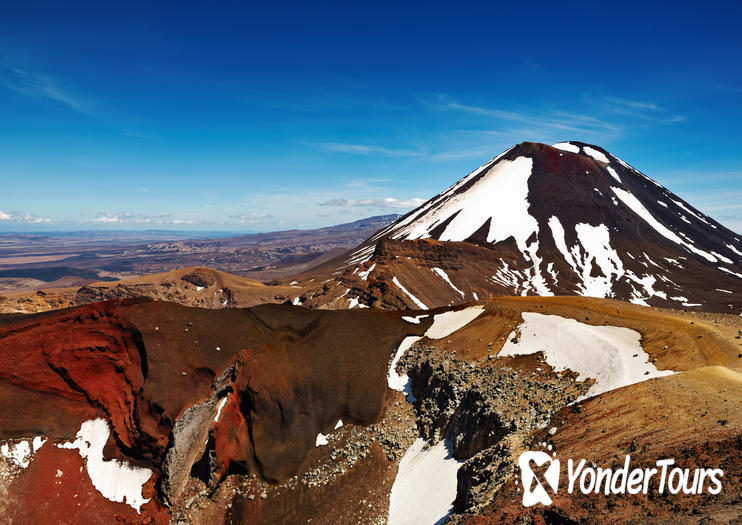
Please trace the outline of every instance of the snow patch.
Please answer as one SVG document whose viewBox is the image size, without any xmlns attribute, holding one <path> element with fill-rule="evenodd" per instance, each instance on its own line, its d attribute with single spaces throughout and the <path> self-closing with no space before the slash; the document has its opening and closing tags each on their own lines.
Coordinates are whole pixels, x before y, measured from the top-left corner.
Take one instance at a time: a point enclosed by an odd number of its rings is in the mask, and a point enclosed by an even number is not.
<svg viewBox="0 0 742 525">
<path fill-rule="evenodd" d="M 420 319 L 428 317 L 427 313 L 426 315 L 421 315 L 413 317 L 411 316 L 402 316 L 402 319 L 408 322 L 415 324 L 420 324 Z"/>
<path fill-rule="evenodd" d="M 553 367 L 555 371 L 572 370 L 578 373 L 578 380 L 595 379 L 595 383 L 583 398 L 594 396 L 608 391 L 656 377 L 674 374 L 671 370 L 658 371 L 654 365 L 649 362 L 649 356 L 640 345 L 641 337 L 639 332 L 627 328 L 611 326 L 594 326 L 579 322 L 573 319 L 530 312 L 522 312 L 523 322 L 519 327 L 520 338 L 518 343 L 513 343 L 515 332 L 511 333 L 499 354 L 501 356 L 510 356 L 531 354 L 542 351 L 548 364 Z"/>
<path fill-rule="evenodd" d="M 399 281 L 395 275 L 392 280 L 394 284 L 408 296 L 416 305 L 422 309 L 426 310 L 429 308 L 425 304 L 421 302 L 418 298 L 408 291 Z"/>
<path fill-rule="evenodd" d="M 578 239 L 585 249 L 586 255 L 582 262 L 583 295 L 598 297 L 613 297 L 612 284 L 612 276 L 615 275 L 617 279 L 623 275 L 624 271 L 622 262 L 616 251 L 611 247 L 608 227 L 603 224 L 597 226 L 581 223 L 575 227 Z M 603 276 L 592 276 L 592 261 L 601 269 Z M 573 251 L 574 256 L 578 254 Z"/>
<path fill-rule="evenodd" d="M 595 149 L 588 146 L 583 146 L 583 150 L 586 154 L 599 161 L 608 164 L 610 163 L 609 159 L 600 151 Z"/>
<path fill-rule="evenodd" d="M 140 513 L 141 506 L 150 500 L 142 497 L 142 487 L 150 478 L 152 474 L 151 470 L 130 465 L 117 459 L 103 460 L 103 449 L 108 439 L 110 431 L 107 422 L 101 418 L 96 419 L 83 422 L 75 440 L 56 446 L 66 449 L 78 449 L 80 455 L 85 461 L 88 474 L 93 485 L 102 495 L 111 501 L 118 502 L 124 502 Z"/>
<path fill-rule="evenodd" d="M 315 445 L 316 447 L 323 446 L 328 444 L 327 435 L 321 434 L 323 433 L 318 433 L 316 437 Z"/>
<path fill-rule="evenodd" d="M 635 288 L 633 288 L 633 293 L 630 302 L 647 306 L 649 305 L 644 300 L 657 296 L 663 299 L 667 298 L 666 293 L 659 290 L 655 290 L 654 286 L 657 280 L 654 275 L 646 274 L 642 277 L 638 277 L 632 270 L 627 270 L 626 273 L 627 278 L 637 284 L 643 289 L 643 294 Z"/>
<path fill-rule="evenodd" d="M 342 427 L 343 425 L 343 424 L 342 420 L 338 420 L 335 426 L 334 425 L 334 430 L 336 430 Z"/>
<path fill-rule="evenodd" d="M 409 382 L 409 377 L 405 374 L 398 374 L 396 370 L 398 362 L 407 350 L 412 347 L 412 345 L 422 338 L 421 336 L 407 336 L 402 341 L 396 351 L 395 355 L 391 361 L 387 379 L 389 388 L 399 391 L 403 391 Z"/>
<path fill-rule="evenodd" d="M 370 273 L 375 269 L 376 263 L 373 263 L 371 267 L 366 271 L 359 272 L 359 274 L 358 274 L 361 279 L 362 280 L 366 281 L 367 280 Z"/>
<path fill-rule="evenodd" d="M 399 361 L 406 351 L 415 343 L 424 337 L 432 339 L 439 339 L 447 336 L 468 324 L 479 316 L 485 310 L 484 306 L 478 305 L 459 310 L 446 312 L 434 315 L 433 322 L 423 336 L 409 336 L 405 337 L 397 349 L 391 362 L 388 374 L 388 384 L 389 388 L 400 391 L 404 391 L 408 387 L 409 377 L 405 374 L 399 375 L 396 369 Z"/>
<path fill-rule="evenodd" d="M 553 145 L 553 147 L 561 150 L 566 151 L 573 153 L 577 153 L 581 152 L 579 147 L 568 142 L 564 142 L 562 143 L 558 143 Z"/>
<path fill-rule="evenodd" d="M 733 264 L 733 261 L 726 257 L 716 252 L 712 251 L 710 253 L 717 257 L 722 261 L 728 264 Z"/>
<path fill-rule="evenodd" d="M 731 250 L 738 255 L 742 256 L 742 252 L 741 252 L 734 247 L 734 246 L 730 244 L 726 244 L 727 247 Z"/>
<path fill-rule="evenodd" d="M 612 187 L 611 188 L 618 198 L 651 226 L 660 234 L 670 240 L 682 246 L 712 262 L 717 262 L 716 257 L 704 251 L 697 248 L 688 242 L 683 241 L 680 237 L 659 222 L 643 205 L 634 195 L 620 188 Z"/>
<path fill-rule="evenodd" d="M 707 220 L 691 210 L 687 207 L 680 201 L 671 200 L 675 203 L 675 204 L 688 213 L 698 219 L 707 224 L 709 224 Z"/>
<path fill-rule="evenodd" d="M 426 332 L 425 336 L 431 339 L 439 339 L 445 337 L 467 325 L 479 316 L 485 310 L 484 306 L 478 305 L 459 310 L 449 311 L 435 315 L 433 323 Z"/>
<path fill-rule="evenodd" d="M 362 247 L 355 251 L 356 252 L 351 253 L 350 258 L 347 262 L 345 266 L 349 266 L 355 264 L 360 264 L 364 263 L 369 260 L 372 256 L 375 249 L 375 244 L 370 246 Z"/>
<path fill-rule="evenodd" d="M 442 278 L 456 291 L 463 297 L 465 296 L 465 293 L 454 285 L 449 278 L 446 272 L 440 268 L 434 267 L 433 266 L 432 271 L 439 275 Z"/>
<path fill-rule="evenodd" d="M 454 216 L 440 236 L 441 241 L 464 241 L 489 220 L 490 224 L 486 239 L 490 243 L 496 243 L 513 236 L 521 252 L 526 252 L 526 242 L 533 233 L 537 233 L 538 223 L 528 212 L 528 180 L 531 174 L 533 162 L 531 158 L 519 157 L 514 160 L 503 160 L 493 166 L 464 193 L 440 196 L 431 202 L 431 211 L 409 226 L 400 228 L 395 231 L 393 238 L 417 239 L 430 237 L 430 233 L 436 225 Z"/>
<path fill-rule="evenodd" d="M 388 525 L 432 525 L 440 522 L 452 512 L 457 490 L 457 472 L 464 461 L 456 460 L 453 456 L 450 443 L 444 440 L 431 447 L 426 447 L 426 441 L 422 438 L 418 438 L 407 450 L 401 460 L 390 494 Z"/>
<path fill-rule="evenodd" d="M 608 227 L 603 224 L 597 226 L 581 223 L 576 225 L 575 229 L 579 243 L 568 249 L 563 228 L 557 216 L 552 216 L 548 222 L 557 248 L 573 271 L 580 277 L 581 281 L 578 285 L 578 291 L 579 295 L 603 298 L 615 295 L 612 289 L 614 276 L 617 281 L 624 273 L 622 262 L 616 251 L 611 247 Z M 593 275 L 593 264 L 600 268 L 602 275 Z M 581 243 L 583 250 L 579 249 Z"/>
<path fill-rule="evenodd" d="M 0 454 L 13 462 L 18 466 L 24 469 L 28 467 L 33 455 L 47 440 L 36 435 L 31 441 L 23 440 L 13 444 L 9 442 L 5 443 L 0 446 Z"/>
<path fill-rule="evenodd" d="M 228 397 L 229 396 L 225 396 L 219 403 L 217 408 L 217 412 L 214 418 L 214 422 L 218 422 L 223 408 L 227 401 Z"/>
<path fill-rule="evenodd" d="M 723 271 L 730 274 L 740 278 L 742 279 L 742 274 L 737 273 L 727 269 L 720 266 L 718 268 Z"/>
<path fill-rule="evenodd" d="M 620 183 L 622 182 L 618 174 L 612 167 L 608 166 L 607 169 L 607 170 L 613 178 L 614 178 Z"/>
</svg>

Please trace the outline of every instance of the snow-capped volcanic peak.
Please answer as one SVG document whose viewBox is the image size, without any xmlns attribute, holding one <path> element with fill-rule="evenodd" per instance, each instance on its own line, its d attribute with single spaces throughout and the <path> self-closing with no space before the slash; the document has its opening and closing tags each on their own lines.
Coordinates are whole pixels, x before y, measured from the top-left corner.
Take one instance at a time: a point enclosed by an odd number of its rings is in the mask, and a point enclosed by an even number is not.
<svg viewBox="0 0 742 525">
<path fill-rule="evenodd" d="M 528 180 L 531 174 L 533 162 L 529 157 L 519 157 L 513 160 L 503 160 L 492 165 L 464 191 L 445 194 L 437 198 L 422 217 L 407 225 L 394 231 L 392 238 L 418 239 L 432 236 L 433 230 L 439 227 L 441 231 L 434 236 L 440 241 L 462 241 L 472 236 L 475 231 L 489 222 L 489 227 L 486 234 L 487 242 L 497 242 L 513 237 L 520 248 L 525 252 L 527 239 L 538 230 L 538 222 L 528 212 Z"/>
<path fill-rule="evenodd" d="M 372 237 L 349 255 L 348 263 L 362 264 L 373 256 L 375 245 L 384 238 L 400 241 L 431 239 L 442 241 L 462 241 L 492 248 L 491 257 L 500 267 L 489 279 L 513 294 L 573 294 L 624 299 L 643 304 L 657 301 L 691 305 L 699 302 L 688 298 L 687 283 L 721 280 L 728 286 L 742 293 L 742 243 L 736 235 L 625 162 L 598 146 L 572 141 L 551 146 L 535 143 L 522 143 L 500 154 L 447 189 Z"/>
</svg>

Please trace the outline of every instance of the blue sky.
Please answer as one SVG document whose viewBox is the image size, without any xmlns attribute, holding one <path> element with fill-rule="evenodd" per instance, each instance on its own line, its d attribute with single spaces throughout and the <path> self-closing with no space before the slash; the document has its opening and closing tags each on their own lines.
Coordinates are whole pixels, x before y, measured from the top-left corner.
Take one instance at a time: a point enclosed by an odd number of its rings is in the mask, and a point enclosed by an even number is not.
<svg viewBox="0 0 742 525">
<path fill-rule="evenodd" d="M 727 225 L 742 232 L 742 38 L 738 27 L 742 14 L 739 3 L 706 2 L 701 7 L 624 2 L 610 7 L 589 3 L 424 3 L 401 6 L 397 2 L 164 4 L 14 2 L 3 5 L 0 28 L 0 230 L 130 229 L 147 228 L 257 231 L 336 224 L 366 216 L 405 211 L 432 196 L 507 147 L 526 140 L 551 143 L 574 139 L 600 144 Z"/>
</svg>

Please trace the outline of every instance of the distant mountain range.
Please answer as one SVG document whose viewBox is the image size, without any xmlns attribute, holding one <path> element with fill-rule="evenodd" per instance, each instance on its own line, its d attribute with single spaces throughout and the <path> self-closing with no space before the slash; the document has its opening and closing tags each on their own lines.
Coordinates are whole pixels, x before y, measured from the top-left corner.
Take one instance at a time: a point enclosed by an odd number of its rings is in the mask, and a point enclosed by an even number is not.
<svg viewBox="0 0 742 525">
<path fill-rule="evenodd" d="M 243 235 L 221 235 L 206 239 L 200 234 L 188 238 L 188 232 L 73 232 L 66 234 L 0 234 L 0 278 L 21 277 L 49 282 L 66 277 L 102 278 L 138 275 L 165 272 L 191 266 L 203 266 L 260 279 L 300 272 L 323 261 L 321 257 L 329 252 L 331 258 L 358 244 L 374 232 L 394 221 L 399 216 L 394 214 L 367 218 L 348 223 L 311 230 L 293 230 Z"/>
</svg>

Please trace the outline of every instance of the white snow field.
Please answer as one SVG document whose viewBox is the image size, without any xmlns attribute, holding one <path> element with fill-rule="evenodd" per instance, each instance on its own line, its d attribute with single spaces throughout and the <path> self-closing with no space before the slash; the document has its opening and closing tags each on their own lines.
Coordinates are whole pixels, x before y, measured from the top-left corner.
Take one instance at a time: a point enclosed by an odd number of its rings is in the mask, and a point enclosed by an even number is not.
<svg viewBox="0 0 742 525">
<path fill-rule="evenodd" d="M 532 159 L 525 157 L 519 157 L 513 161 L 503 160 L 493 166 L 464 193 L 449 195 L 433 210 L 407 227 L 401 227 L 392 234 L 393 238 L 419 239 L 429 237 L 430 230 L 438 223 L 458 212 L 455 218 L 451 220 L 439 238 L 443 241 L 463 241 L 485 223 L 488 219 L 492 219 L 486 242 L 496 243 L 513 235 L 521 252 L 526 252 L 526 241 L 538 228 L 537 220 L 528 213 L 528 183 L 533 163 Z"/>
<path fill-rule="evenodd" d="M 524 322 L 519 326 L 520 338 L 518 343 L 511 342 L 517 332 L 511 332 L 498 356 L 526 355 L 542 351 L 548 364 L 556 371 L 571 370 L 578 373 L 578 380 L 595 379 L 595 383 L 583 398 L 591 397 L 621 387 L 654 378 L 674 374 L 672 370 L 659 370 L 649 362 L 649 356 L 640 345 L 641 335 L 637 331 L 622 327 L 608 326 L 594 326 L 579 322 L 571 318 L 530 312 L 522 312 Z"/>
<path fill-rule="evenodd" d="M 444 439 L 435 445 L 426 449 L 426 441 L 419 437 L 408 449 L 400 462 L 397 475 L 391 489 L 388 525 L 434 525 L 447 516 L 452 510 L 457 488 L 457 472 L 463 461 L 455 460 L 449 451 L 449 447 Z"/>
<path fill-rule="evenodd" d="M 109 437 L 109 428 L 107 422 L 101 418 L 83 422 L 75 440 L 56 446 L 67 449 L 78 449 L 80 455 L 85 461 L 88 474 L 94 487 L 105 497 L 111 501 L 118 502 L 124 502 L 139 512 L 142 505 L 150 500 L 142 497 L 142 487 L 150 478 L 153 472 L 149 469 L 131 466 L 124 462 L 115 459 L 109 460 L 103 460 L 103 449 Z"/>
</svg>

